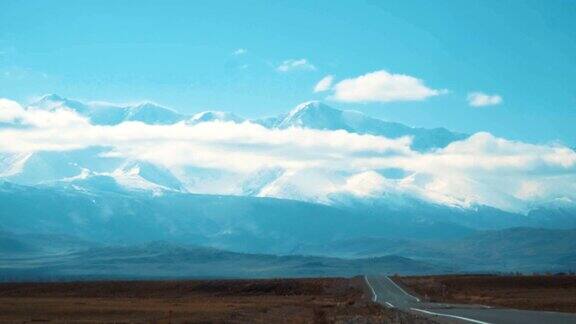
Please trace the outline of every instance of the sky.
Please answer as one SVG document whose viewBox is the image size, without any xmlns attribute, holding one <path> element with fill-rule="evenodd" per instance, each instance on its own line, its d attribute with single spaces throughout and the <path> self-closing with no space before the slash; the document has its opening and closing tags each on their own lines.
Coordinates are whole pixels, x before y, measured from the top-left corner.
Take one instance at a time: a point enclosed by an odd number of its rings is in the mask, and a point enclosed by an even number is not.
<svg viewBox="0 0 576 324">
<path fill-rule="evenodd" d="M 89 101 L 135 102 L 150 100 L 185 113 L 191 113 L 209 109 L 229 111 L 248 118 L 281 114 L 307 100 L 321 100 L 336 108 L 359 110 L 369 115 L 414 126 L 441 127 L 468 133 L 486 131 L 496 136 L 542 144 L 560 143 L 576 147 L 576 2 L 556 0 L 542 1 L 153 1 L 26 1 L 4 0 L 0 2 L 0 97 L 26 103 L 47 92 Z"/>
</svg>

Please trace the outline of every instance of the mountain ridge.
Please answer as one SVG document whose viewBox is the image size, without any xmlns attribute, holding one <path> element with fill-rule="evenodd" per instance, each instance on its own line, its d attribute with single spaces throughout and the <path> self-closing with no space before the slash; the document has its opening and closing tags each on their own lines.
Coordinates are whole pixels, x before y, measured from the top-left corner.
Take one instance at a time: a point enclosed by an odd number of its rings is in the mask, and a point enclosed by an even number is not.
<svg viewBox="0 0 576 324">
<path fill-rule="evenodd" d="M 82 149 L 63 151 L 39 151 L 32 153 L 0 153 L 0 179 L 25 186 L 62 187 L 67 190 L 98 195 L 105 194 L 140 197 L 195 193 L 209 196 L 213 194 L 227 196 L 272 197 L 317 203 L 378 217 L 378 210 L 383 211 L 390 222 L 397 224 L 427 224 L 443 222 L 457 225 L 458 230 L 500 228 L 505 226 L 542 225 L 550 227 L 576 225 L 576 208 L 573 201 L 556 201 L 543 205 L 534 205 L 523 215 L 516 211 L 508 211 L 477 203 L 470 203 L 439 198 L 435 200 L 421 194 L 420 187 L 411 187 L 416 181 L 428 182 L 425 173 L 420 179 L 401 169 L 382 169 L 344 174 L 327 170 L 289 168 L 277 166 L 256 168 L 253 172 L 241 175 L 208 167 L 194 167 L 170 168 L 143 160 L 133 160 L 120 156 L 105 146 L 92 146 Z M 318 101 L 301 103 L 289 112 L 258 123 L 272 129 L 305 128 L 323 130 L 341 130 L 354 133 L 390 137 L 413 137 L 412 144 L 420 147 L 416 154 L 431 150 L 438 150 L 445 145 L 466 137 L 468 135 L 449 132 L 447 137 L 442 136 L 447 130 L 415 128 L 370 117 L 359 112 L 338 110 Z M 48 95 L 40 100 L 37 109 L 72 109 L 92 118 L 98 116 L 105 124 L 137 120 L 144 123 L 163 124 L 178 123 L 182 126 L 204 122 L 219 121 L 230 123 L 257 123 L 257 120 L 246 120 L 231 113 L 214 111 L 202 112 L 192 116 L 182 115 L 172 110 L 150 103 L 128 106 L 100 103 L 87 104 L 55 95 Z M 334 191 L 307 190 L 308 185 L 315 182 Z M 259 126 L 248 125 L 251 129 Z M 126 116 L 132 110 L 134 114 Z M 361 190 L 353 191 L 359 186 Z"/>
<path fill-rule="evenodd" d="M 39 253 L 24 252 L 7 255 L 0 250 L 0 262 L 6 262 L 6 266 L 0 267 L 0 281 L 28 280 L 116 278 L 161 278 L 165 279 L 214 277 L 227 278 L 309 277 L 314 276 L 352 276 L 364 274 L 395 273 L 406 273 L 419 274 L 452 271 L 450 267 L 436 265 L 399 256 L 385 256 L 353 260 L 330 257 L 291 255 L 280 256 L 267 254 L 241 253 L 198 246 L 189 246 L 161 241 L 154 241 L 143 244 L 132 245 L 84 246 L 59 252 Z M 16 247 L 21 241 L 18 235 L 8 235 L 0 233 L 0 242 L 6 242 L 12 238 L 12 247 Z M 26 239 L 23 244 L 30 243 Z M 41 239 L 36 243 L 42 243 Z"/>
<path fill-rule="evenodd" d="M 53 94 L 41 98 L 31 105 L 32 109 L 70 109 L 85 117 L 92 123 L 99 125 L 116 125 L 123 122 L 136 121 L 156 125 L 167 125 L 183 122 L 189 125 L 217 121 L 237 123 L 249 122 L 259 124 L 271 129 L 302 128 L 325 130 L 343 130 L 353 133 L 392 137 L 412 137 L 416 149 L 424 151 L 443 147 L 452 141 L 466 137 L 453 132 L 444 137 L 445 130 L 414 128 L 398 123 L 387 122 L 367 116 L 359 112 L 338 110 L 318 101 L 305 102 L 297 106 L 289 112 L 267 120 L 247 120 L 232 113 L 217 111 L 203 111 L 190 116 L 181 114 L 171 109 L 148 102 L 132 105 L 126 105 L 97 102 L 85 103 Z M 25 154 L 0 154 L 0 178 L 8 181 L 26 185 L 47 184 L 65 184 L 72 179 L 80 187 L 85 184 L 92 188 L 99 182 L 112 189 L 112 183 L 129 190 L 147 190 L 158 193 L 168 190 L 187 192 L 199 192 L 198 184 L 218 181 L 210 171 L 197 168 L 190 173 L 164 169 L 162 177 L 149 176 L 153 173 L 159 174 L 162 166 L 152 166 L 146 161 L 133 161 L 142 165 L 147 165 L 146 170 L 156 169 L 157 171 L 147 172 L 148 178 L 137 172 L 126 172 L 122 166 L 129 162 L 117 157 L 111 157 L 106 154 L 107 147 L 91 147 L 85 149 L 57 152 L 37 152 Z M 329 203 L 328 199 L 311 196 L 299 191 L 303 188 L 289 184 L 302 175 L 293 172 L 289 173 L 279 168 L 257 170 L 239 185 L 230 189 L 229 193 L 259 196 L 275 196 L 286 198 L 314 201 Z M 98 177 L 92 181 L 85 177 Z"/>
<path fill-rule="evenodd" d="M 204 111 L 189 115 L 181 114 L 172 109 L 149 102 L 133 105 L 122 105 L 106 103 L 97 103 L 87 104 L 76 100 L 65 98 L 55 94 L 50 94 L 44 96 L 30 106 L 48 109 L 69 108 L 87 117 L 96 124 L 113 125 L 126 121 L 140 121 L 145 123 L 166 125 L 182 121 L 186 121 L 191 124 L 209 121 L 231 121 L 237 123 L 248 121 L 273 129 L 283 129 L 291 127 L 300 127 L 313 129 L 336 130 L 340 129 L 355 133 L 383 136 L 394 138 L 405 136 L 414 136 L 413 148 L 422 151 L 444 147 L 451 142 L 467 138 L 469 134 L 456 133 L 443 128 L 431 128 L 411 127 L 400 123 L 385 121 L 381 119 L 370 117 L 358 111 L 352 110 L 341 110 L 333 108 L 319 101 L 309 101 L 301 103 L 287 113 L 272 117 L 249 120 L 229 112 L 217 111 Z"/>
</svg>

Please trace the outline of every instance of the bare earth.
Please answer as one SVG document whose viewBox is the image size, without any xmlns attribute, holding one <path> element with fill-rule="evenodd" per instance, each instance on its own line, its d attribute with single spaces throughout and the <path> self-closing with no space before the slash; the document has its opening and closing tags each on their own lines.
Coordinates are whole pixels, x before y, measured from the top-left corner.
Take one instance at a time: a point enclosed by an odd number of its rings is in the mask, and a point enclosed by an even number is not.
<svg viewBox="0 0 576 324">
<path fill-rule="evenodd" d="M 224 323 L 427 323 L 426 319 L 385 308 L 373 303 L 362 278 L 249 280 L 133 281 L 74 282 L 64 283 L 0 283 L 0 322 L 11 323 L 15 322 L 118 323 Z"/>
<path fill-rule="evenodd" d="M 393 279 L 410 291 L 432 302 L 481 304 L 483 305 L 530 310 L 538 310 L 576 313 L 576 276 L 571 275 L 555 276 L 499 276 L 477 275 L 446 275 L 442 276 L 397 277 Z"/>
</svg>

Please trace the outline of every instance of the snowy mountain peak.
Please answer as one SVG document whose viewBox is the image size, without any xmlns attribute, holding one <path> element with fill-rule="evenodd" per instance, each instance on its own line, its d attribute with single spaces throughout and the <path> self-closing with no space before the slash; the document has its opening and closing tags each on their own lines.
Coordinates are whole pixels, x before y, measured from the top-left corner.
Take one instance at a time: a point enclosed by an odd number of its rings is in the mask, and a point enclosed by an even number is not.
<svg viewBox="0 0 576 324">
<path fill-rule="evenodd" d="M 328 112 L 337 110 L 319 101 L 308 101 L 298 105 L 287 114 L 286 119 L 291 119 L 296 118 L 300 115 L 310 113 L 314 111 L 324 111 Z"/>
<path fill-rule="evenodd" d="M 191 117 L 188 121 L 189 124 L 195 124 L 203 122 L 216 121 L 231 121 L 237 123 L 242 123 L 245 119 L 234 114 L 229 112 L 217 111 L 205 111 L 196 114 Z"/>
<path fill-rule="evenodd" d="M 298 105 L 288 113 L 279 116 L 255 120 L 251 121 L 265 127 L 282 129 L 294 127 L 324 130 L 343 130 L 354 133 L 365 134 L 394 138 L 409 136 L 413 138 L 412 148 L 421 151 L 444 147 L 454 141 L 466 138 L 469 135 L 454 133 L 442 128 L 433 129 L 415 128 L 398 123 L 385 121 L 377 118 L 373 118 L 356 111 L 335 109 L 319 101 L 308 101 Z M 68 99 L 55 94 L 43 96 L 34 106 L 44 109 L 53 109 L 66 108 L 71 109 L 88 118 L 91 123 L 98 125 L 115 125 L 127 121 L 139 121 L 147 124 L 164 125 L 170 125 L 185 120 L 187 124 L 192 125 L 204 122 L 217 121 L 240 123 L 246 120 L 230 112 L 216 111 L 206 111 L 198 113 L 190 117 L 179 113 L 173 110 L 150 102 L 146 102 L 138 105 L 127 105 L 87 103 Z"/>
<path fill-rule="evenodd" d="M 79 101 L 68 99 L 60 96 L 56 94 L 48 94 L 43 96 L 38 100 L 30 106 L 34 107 L 47 110 L 52 110 L 62 108 L 66 108 L 71 109 L 81 114 L 86 114 L 89 109 L 86 105 Z"/>
<path fill-rule="evenodd" d="M 176 191 L 182 191 L 184 188 L 183 184 L 173 175 L 171 171 L 163 167 L 142 161 L 127 161 L 112 173 L 118 182 L 127 187 L 146 189 L 153 187 L 166 189 Z"/>
<path fill-rule="evenodd" d="M 436 148 L 444 147 L 454 141 L 466 138 L 469 135 L 454 133 L 442 128 L 433 129 L 415 128 L 400 123 L 390 122 L 368 116 L 358 111 L 344 110 L 339 110 L 317 101 L 310 101 L 299 105 L 282 118 L 273 126 L 281 129 L 293 127 L 327 130 L 344 130 L 355 133 L 362 134 L 367 134 L 392 138 L 398 138 L 404 136 L 408 136 L 413 137 L 412 148 L 419 151 L 424 151 Z"/>
<path fill-rule="evenodd" d="M 56 94 L 47 94 L 43 96 L 42 96 L 39 101 L 41 102 L 54 101 L 66 101 L 66 99 Z"/>
<path fill-rule="evenodd" d="M 326 108 L 333 109 L 319 101 L 313 100 L 315 101 L 310 101 L 304 102 L 298 105 L 292 110 L 289 113 L 287 117 L 291 117 L 303 112 L 304 111 L 312 109 L 320 109 L 325 107 Z"/>
<path fill-rule="evenodd" d="M 146 102 L 135 105 L 127 105 L 98 102 L 83 103 L 79 101 L 65 98 L 55 94 L 47 94 L 30 106 L 41 109 L 50 110 L 65 108 L 70 109 L 89 119 L 93 124 L 102 125 L 115 125 L 127 121 L 137 121 L 149 124 L 172 124 L 185 119 L 185 116 L 169 108 L 164 107 L 151 102 Z"/>
<path fill-rule="evenodd" d="M 179 113 L 173 109 L 157 104 L 152 102 L 146 101 L 147 102 L 143 102 L 136 105 L 127 106 L 127 108 L 134 112 L 143 111 L 165 111 L 170 112 L 175 114 Z"/>
<path fill-rule="evenodd" d="M 124 121 L 138 121 L 143 122 L 149 124 L 172 124 L 180 121 L 184 119 L 184 117 L 175 111 L 171 109 L 150 102 L 146 102 L 135 106 L 130 106 L 125 108 L 127 111 Z"/>
<path fill-rule="evenodd" d="M 352 129 L 342 117 L 343 113 L 341 110 L 335 109 L 319 101 L 308 101 L 297 106 L 287 114 L 285 118 L 278 123 L 278 128 L 300 127 L 318 129 L 330 129 L 328 130 L 342 129 L 352 131 Z"/>
</svg>

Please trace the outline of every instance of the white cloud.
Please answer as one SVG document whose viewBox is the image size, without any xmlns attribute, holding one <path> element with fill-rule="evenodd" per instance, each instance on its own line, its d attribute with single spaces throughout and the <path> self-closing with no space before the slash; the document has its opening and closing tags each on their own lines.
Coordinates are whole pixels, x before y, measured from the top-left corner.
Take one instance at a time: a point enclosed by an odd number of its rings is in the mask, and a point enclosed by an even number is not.
<svg viewBox="0 0 576 324">
<path fill-rule="evenodd" d="M 24 108 L 16 102 L 9 100 L 0 98 L 0 122 L 15 123 L 25 126 L 46 127 L 50 127 L 54 128 L 70 126 L 81 127 L 89 126 L 89 121 L 72 110 L 64 108 L 47 110 L 34 108 L 30 107 L 26 109 Z"/>
<path fill-rule="evenodd" d="M 482 204 L 512 211 L 525 211 L 534 203 L 569 197 L 574 202 L 576 195 L 568 192 L 576 189 L 576 153 L 569 148 L 553 145 L 536 145 L 502 139 L 487 133 L 478 133 L 465 140 L 454 142 L 443 149 L 432 152 L 399 157 L 379 158 L 370 161 L 370 167 L 375 168 L 385 166 L 401 168 L 412 175 L 411 191 L 429 200 L 452 205 L 467 206 Z M 538 197 L 527 195 L 527 182 L 531 188 L 537 187 L 541 190 Z"/>
<path fill-rule="evenodd" d="M 138 122 L 127 122 L 113 126 L 90 125 L 84 118 L 65 108 L 52 111 L 29 109 L 24 111 L 23 119 L 31 122 L 32 128 L 0 128 L 0 151 L 9 152 L 26 152 L 46 150 L 53 151 L 67 150 L 92 146 L 107 146 L 113 148 L 112 155 L 145 160 L 164 165 L 179 166 L 192 166 L 240 171 L 246 171 L 268 166 L 278 166 L 290 168 L 298 168 L 324 164 L 327 160 L 339 154 L 360 154 L 367 152 L 386 154 L 394 150 L 396 154 L 410 153 L 410 138 L 389 139 L 370 135 L 362 135 L 339 131 L 330 132 L 318 130 L 295 128 L 284 130 L 271 130 L 253 123 L 215 122 L 190 125 L 183 122 L 171 125 L 150 125 Z"/>
<path fill-rule="evenodd" d="M 422 153 L 410 150 L 411 138 L 390 139 L 378 136 L 353 134 L 342 130 L 335 131 L 294 128 L 284 129 L 269 129 L 253 123 L 213 122 L 190 125 L 183 122 L 171 125 L 149 125 L 138 122 L 127 122 L 112 126 L 93 125 L 73 111 L 62 108 L 47 110 L 24 108 L 12 101 L 0 99 L 0 120 L 13 125 L 0 127 L 0 154 L 26 154 L 37 151 L 66 151 L 98 146 L 110 148 L 104 156 L 146 161 L 169 169 L 183 178 L 189 178 L 196 192 L 215 193 L 239 193 L 238 184 L 250 178 L 258 169 L 277 168 L 283 170 L 282 176 L 262 189 L 261 195 L 329 202 L 331 195 L 344 192 L 363 197 L 375 197 L 389 195 L 405 195 L 437 203 L 464 207 L 481 204 L 512 211 L 525 211 L 532 206 L 560 199 L 576 200 L 576 152 L 560 145 L 537 145 L 503 139 L 487 133 L 478 133 L 464 140 L 452 143 L 443 149 Z M 210 169 L 215 171 L 206 181 L 199 181 L 186 170 Z M 398 179 L 388 179 L 377 171 L 390 168 L 402 170 L 406 177 Z"/>
<path fill-rule="evenodd" d="M 408 75 L 398 74 L 394 74 L 381 70 L 362 75 L 358 77 L 343 80 L 337 83 L 334 87 L 334 93 L 332 97 L 334 100 L 346 102 L 381 102 L 404 101 L 417 101 L 426 99 L 433 96 L 444 94 L 448 90 L 440 90 L 432 89 L 424 85 L 423 81 L 417 78 Z"/>
<path fill-rule="evenodd" d="M 342 189 L 344 189 L 343 191 L 351 193 L 355 195 L 364 197 L 377 195 L 382 193 L 383 189 L 385 189 L 387 185 L 387 179 L 378 173 L 374 171 L 366 171 L 354 175 L 348 178 L 345 183 Z"/>
<path fill-rule="evenodd" d="M 328 75 L 323 78 L 315 85 L 314 90 L 315 93 L 322 92 L 329 90 L 333 82 L 334 78 L 332 75 Z"/>
<path fill-rule="evenodd" d="M 468 94 L 467 100 L 470 106 L 476 107 L 480 107 L 493 105 L 497 105 L 501 103 L 502 103 L 502 98 L 501 96 L 496 94 L 492 95 L 487 94 L 480 92 L 473 92 Z"/>
<path fill-rule="evenodd" d="M 303 71 L 308 70 L 308 71 L 312 70 L 316 70 L 316 67 L 305 59 L 290 59 L 282 62 L 276 69 L 277 71 L 282 72 L 286 72 L 299 70 Z"/>
<path fill-rule="evenodd" d="M 0 98 L 0 123 L 12 123 L 21 118 L 24 114 L 24 109 L 16 102 L 11 100 L 5 99 Z"/>
<path fill-rule="evenodd" d="M 239 48 L 235 50 L 232 54 L 232 55 L 237 56 L 243 55 L 247 53 L 248 52 L 247 49 L 243 48 Z"/>
</svg>

